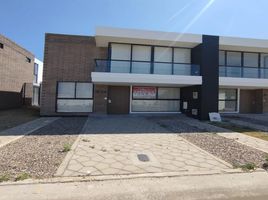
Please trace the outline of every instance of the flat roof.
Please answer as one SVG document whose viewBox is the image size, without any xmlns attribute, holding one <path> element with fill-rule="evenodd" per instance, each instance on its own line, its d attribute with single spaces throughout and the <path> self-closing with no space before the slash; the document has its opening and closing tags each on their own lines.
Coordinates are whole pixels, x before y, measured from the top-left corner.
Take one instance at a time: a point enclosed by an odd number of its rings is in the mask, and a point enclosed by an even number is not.
<svg viewBox="0 0 268 200">
<path fill-rule="evenodd" d="M 134 43 L 132 44 L 147 44 L 167 46 L 174 46 L 187 47 L 191 48 L 201 43 L 202 43 L 202 35 L 194 34 L 169 32 L 155 31 L 144 30 L 130 29 L 115 28 L 107 27 L 96 27 L 96 42 L 97 46 L 103 47 L 107 47 L 109 42 Z"/>
<path fill-rule="evenodd" d="M 100 47 L 107 47 L 110 41 L 111 42 L 141 44 L 169 46 L 173 46 L 184 47 L 192 48 L 201 43 L 202 43 L 202 34 L 181 33 L 171 32 L 157 31 L 134 29 L 119 28 L 109 27 L 96 27 L 96 32 L 95 36 L 96 40 L 96 45 Z M 227 50 L 247 51 L 260 52 L 268 52 L 268 40 L 262 39 L 247 38 L 235 37 L 223 36 L 219 36 L 219 41 L 220 49 Z"/>
</svg>

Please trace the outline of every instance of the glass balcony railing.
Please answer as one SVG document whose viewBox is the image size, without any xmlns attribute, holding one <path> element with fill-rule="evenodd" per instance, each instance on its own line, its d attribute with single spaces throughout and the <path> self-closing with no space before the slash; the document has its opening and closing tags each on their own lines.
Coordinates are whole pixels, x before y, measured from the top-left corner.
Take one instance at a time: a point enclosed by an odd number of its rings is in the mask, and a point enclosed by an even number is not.
<svg viewBox="0 0 268 200">
<path fill-rule="evenodd" d="M 101 72 L 122 73 L 145 74 L 150 74 L 171 75 L 178 75 L 199 76 L 200 74 L 200 69 L 199 65 L 192 64 L 178 63 L 161 62 L 139 61 L 134 61 L 116 60 L 96 59 L 95 61 L 96 65 L 95 70 L 97 72 Z"/>
<path fill-rule="evenodd" d="M 225 66 L 219 66 L 219 76 L 222 77 L 231 77 L 248 78 L 260 78 L 267 79 L 268 77 L 268 68 L 264 68 L 248 67 L 243 67 Z"/>
</svg>

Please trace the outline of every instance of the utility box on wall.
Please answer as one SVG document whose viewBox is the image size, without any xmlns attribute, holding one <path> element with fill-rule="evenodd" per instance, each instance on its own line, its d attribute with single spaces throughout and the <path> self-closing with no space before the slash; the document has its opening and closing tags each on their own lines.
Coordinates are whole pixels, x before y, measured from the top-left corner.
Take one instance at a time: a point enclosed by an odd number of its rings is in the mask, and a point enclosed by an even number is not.
<svg viewBox="0 0 268 200">
<path fill-rule="evenodd" d="M 182 107 L 181 112 L 187 115 L 188 116 L 199 119 L 200 100 L 198 97 L 199 96 L 200 88 L 202 86 L 188 86 L 190 87 L 185 87 L 181 88 L 181 103 L 182 101 L 181 109 Z"/>
</svg>

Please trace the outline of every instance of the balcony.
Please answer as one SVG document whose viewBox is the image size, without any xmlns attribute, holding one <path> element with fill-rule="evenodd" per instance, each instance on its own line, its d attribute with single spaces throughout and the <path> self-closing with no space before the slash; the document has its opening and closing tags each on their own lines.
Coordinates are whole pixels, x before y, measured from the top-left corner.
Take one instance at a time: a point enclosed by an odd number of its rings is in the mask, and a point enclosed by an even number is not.
<svg viewBox="0 0 268 200">
<path fill-rule="evenodd" d="M 249 67 L 245 67 L 227 66 L 219 66 L 219 76 L 221 77 L 225 77 L 242 78 L 246 78 L 263 79 L 268 79 L 268 68 L 263 68 Z"/>
<path fill-rule="evenodd" d="M 92 82 L 97 84 L 116 85 L 147 85 L 168 86 L 172 86 L 177 87 L 195 85 L 202 85 L 202 78 L 200 75 L 200 69 L 199 65 L 179 63 L 157 62 L 137 61 L 115 60 L 98 59 L 95 60 L 96 64 L 95 71 L 91 73 Z"/>
<path fill-rule="evenodd" d="M 136 61 L 116 60 L 96 59 L 95 62 L 96 63 L 95 72 L 101 72 L 120 73 L 141 74 L 146 74 L 167 75 L 173 75 L 194 76 L 200 76 L 200 69 L 199 65 L 184 63 L 159 62 L 141 61 Z"/>
</svg>

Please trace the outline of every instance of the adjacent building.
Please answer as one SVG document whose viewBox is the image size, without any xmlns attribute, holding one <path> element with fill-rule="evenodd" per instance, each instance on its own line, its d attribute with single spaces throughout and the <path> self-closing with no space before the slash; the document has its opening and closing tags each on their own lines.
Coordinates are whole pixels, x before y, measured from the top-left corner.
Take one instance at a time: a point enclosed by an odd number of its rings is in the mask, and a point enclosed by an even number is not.
<svg viewBox="0 0 268 200">
<path fill-rule="evenodd" d="M 40 104 L 40 98 L 41 90 L 43 75 L 43 62 L 36 58 L 34 60 L 33 77 L 33 92 L 32 101 L 32 105 L 37 106 L 41 105 Z"/>
<path fill-rule="evenodd" d="M 16 108 L 24 105 L 32 105 L 33 90 L 33 86 L 34 74 L 33 75 L 35 59 L 34 55 L 30 52 L 4 36 L 0 34 L 0 109 Z"/>
<path fill-rule="evenodd" d="M 204 35 L 125 29 L 98 27 L 95 36 L 84 36 L 53 34 L 46 34 L 44 60 L 44 70 L 41 100 L 41 115 L 87 115 L 91 113 L 118 114 L 145 113 L 183 113 L 202 120 L 208 119 L 208 112 L 251 113 L 261 113 L 268 112 L 268 40 L 251 39 Z"/>
</svg>

